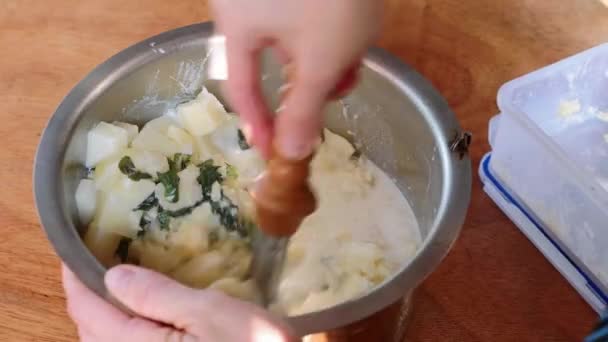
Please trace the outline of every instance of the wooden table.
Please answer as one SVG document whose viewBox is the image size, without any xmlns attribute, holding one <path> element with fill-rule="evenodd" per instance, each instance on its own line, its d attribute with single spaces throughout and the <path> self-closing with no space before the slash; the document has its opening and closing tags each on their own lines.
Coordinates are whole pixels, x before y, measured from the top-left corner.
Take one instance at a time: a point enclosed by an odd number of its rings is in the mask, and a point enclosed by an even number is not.
<svg viewBox="0 0 608 342">
<path fill-rule="evenodd" d="M 31 0 L 1 0 L 0 5 L 0 148 L 0 223 L 2 235 L 0 244 L 0 341 L 75 341 L 75 329 L 66 315 L 59 275 L 59 262 L 39 226 L 32 198 L 31 173 L 36 144 L 48 118 L 69 89 L 97 64 L 133 43 L 160 32 L 209 18 L 207 4 L 198 0 L 96 1 L 74 0 L 37 1 Z M 474 133 L 474 145 L 471 151 L 475 170 L 484 153 L 490 149 L 487 143 L 487 121 L 496 111 L 495 98 L 498 87 L 508 80 L 608 39 L 608 9 L 597 0 L 500 0 L 488 1 L 466 0 L 388 0 L 387 22 L 379 44 L 412 65 L 432 81 L 446 97 L 465 128 Z M 422 286 L 415 301 L 416 311 L 408 341 L 580 341 L 595 321 L 596 315 L 548 262 L 483 193 L 479 179 L 475 177 L 471 207 L 461 238 L 445 262 Z"/>
</svg>

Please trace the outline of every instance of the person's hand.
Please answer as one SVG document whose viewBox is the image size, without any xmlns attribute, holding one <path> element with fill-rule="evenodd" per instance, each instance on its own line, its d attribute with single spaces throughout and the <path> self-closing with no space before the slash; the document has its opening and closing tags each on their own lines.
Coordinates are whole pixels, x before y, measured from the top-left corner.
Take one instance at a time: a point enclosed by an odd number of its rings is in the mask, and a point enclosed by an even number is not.
<svg viewBox="0 0 608 342">
<path fill-rule="evenodd" d="M 168 342 L 175 341 L 185 342 L 196 341 L 211 342 L 215 341 L 232 342 L 280 342 L 295 341 L 290 330 L 285 324 L 262 309 L 251 304 L 233 299 L 213 290 L 195 290 L 184 286 L 158 273 L 133 266 L 122 265 L 113 268 L 105 274 L 105 284 L 114 297 L 142 317 L 131 317 L 103 300 L 88 289 L 75 277 L 67 267 L 63 266 L 63 282 L 67 300 L 68 313 L 76 324 L 81 341 L 87 342 L 102 341 L 119 342 L 123 341 Z"/>
<path fill-rule="evenodd" d="M 235 110 L 243 119 L 245 125 L 244 130 L 247 138 L 269 158 L 274 138 L 274 146 L 281 155 L 291 159 L 302 159 L 310 154 L 318 140 L 323 121 L 322 112 L 325 102 L 330 98 L 343 93 L 354 84 L 361 58 L 378 31 L 382 0 L 302 0 L 296 1 L 274 0 L 211 0 L 217 28 L 226 38 L 229 77 L 227 82 L 228 95 Z M 275 124 L 261 95 L 258 56 L 263 47 L 272 47 L 281 62 L 293 68 L 290 90 Z"/>
</svg>

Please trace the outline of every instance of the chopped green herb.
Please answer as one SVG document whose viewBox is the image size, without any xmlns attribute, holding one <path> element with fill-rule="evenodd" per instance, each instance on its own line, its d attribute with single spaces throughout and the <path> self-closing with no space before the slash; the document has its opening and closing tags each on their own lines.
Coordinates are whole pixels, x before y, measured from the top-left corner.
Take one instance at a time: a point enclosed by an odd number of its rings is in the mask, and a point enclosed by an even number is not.
<svg viewBox="0 0 608 342">
<path fill-rule="evenodd" d="M 164 195 L 167 200 L 173 203 L 177 202 L 179 199 L 179 177 L 177 173 L 183 170 L 187 167 L 191 160 L 191 155 L 179 153 L 175 153 L 173 158 L 167 158 L 169 166 L 169 170 L 163 173 L 158 173 L 158 181 L 163 185 L 165 189 L 165 193 Z"/>
<path fill-rule="evenodd" d="M 94 176 L 95 171 L 95 167 L 89 167 L 91 168 L 86 168 L 85 172 L 86 176 L 86 178 L 93 178 Z"/>
<path fill-rule="evenodd" d="M 177 210 L 170 211 L 163 208 L 163 212 L 170 217 L 179 217 L 184 216 L 190 214 L 193 210 L 193 209 L 197 207 L 201 204 L 203 203 L 203 201 L 199 201 L 193 205 L 188 207 L 181 208 Z"/>
<path fill-rule="evenodd" d="M 157 217 L 158 220 L 160 225 L 160 229 L 163 230 L 169 230 L 170 226 L 170 221 L 171 217 L 169 213 L 169 212 L 162 210 L 159 206 L 159 211 Z"/>
<path fill-rule="evenodd" d="M 220 166 L 215 166 L 212 159 L 209 159 L 198 165 L 200 173 L 197 179 L 202 188 L 203 196 L 206 200 L 210 198 L 211 189 L 213 184 L 217 181 L 219 183 L 223 182 L 223 178 L 219 170 Z"/>
<path fill-rule="evenodd" d="M 234 231 L 243 237 L 248 236 L 252 224 L 245 220 L 240 217 L 238 207 L 231 202 L 229 198 L 222 194 L 222 199 L 217 202 L 210 202 L 212 212 L 219 217 L 220 223 L 224 226 L 226 230 L 230 231 Z"/>
<path fill-rule="evenodd" d="M 221 199 L 218 201 L 211 201 L 211 192 L 213 184 L 217 182 L 221 184 L 224 180 L 219 170 L 220 166 L 214 166 L 212 158 L 198 165 L 200 172 L 198 181 L 202 188 L 203 196 L 203 202 L 209 202 L 213 213 L 218 216 L 221 224 L 229 231 L 236 231 L 242 236 L 247 236 L 249 232 L 249 225 L 244 223 L 240 217 L 238 207 L 227 197 L 221 191 Z M 229 169 L 233 168 L 230 164 L 226 164 L 227 170 L 227 176 L 230 177 L 235 173 Z"/>
<path fill-rule="evenodd" d="M 177 202 L 179 199 L 179 183 L 180 179 L 175 170 L 170 169 L 166 172 L 162 173 L 158 173 L 158 179 L 160 183 L 164 186 L 164 195 L 167 200 L 173 203 Z"/>
<path fill-rule="evenodd" d="M 238 172 L 234 166 L 228 163 L 226 163 L 226 174 L 227 178 L 234 180 L 238 178 Z"/>
<path fill-rule="evenodd" d="M 129 249 L 132 239 L 124 237 L 119 241 L 119 243 L 115 252 L 115 254 L 121 261 L 123 263 L 127 261 Z"/>
<path fill-rule="evenodd" d="M 136 170 L 133 162 L 129 156 L 124 156 L 119 162 L 118 167 L 120 171 L 124 174 L 130 179 L 134 181 L 138 181 L 142 179 L 151 179 L 152 177 L 150 174 Z"/>
<path fill-rule="evenodd" d="M 146 211 L 149 210 L 158 205 L 158 200 L 156 197 L 154 192 L 153 192 L 141 203 L 135 208 L 134 207 L 133 211 L 142 210 Z"/>
<path fill-rule="evenodd" d="M 170 169 L 171 170 L 175 170 L 173 171 L 177 172 L 181 171 L 187 167 L 191 160 L 191 155 L 187 154 L 177 153 L 175 153 L 172 159 L 168 157 L 168 161 Z"/>
<path fill-rule="evenodd" d="M 250 149 L 250 146 L 247 141 L 241 129 L 238 129 L 237 133 L 238 137 L 238 143 L 241 150 L 246 150 Z"/>
<path fill-rule="evenodd" d="M 149 229 L 150 227 L 151 222 L 150 217 L 149 217 L 147 212 L 143 212 L 141 218 L 140 217 L 139 227 L 141 228 L 137 233 L 137 237 L 140 238 L 144 236 Z"/>
</svg>

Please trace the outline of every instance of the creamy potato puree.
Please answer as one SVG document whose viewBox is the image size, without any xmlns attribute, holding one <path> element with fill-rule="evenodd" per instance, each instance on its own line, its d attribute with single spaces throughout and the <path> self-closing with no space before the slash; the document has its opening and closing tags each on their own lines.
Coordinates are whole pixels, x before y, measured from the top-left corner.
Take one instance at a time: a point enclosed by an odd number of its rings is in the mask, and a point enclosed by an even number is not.
<svg viewBox="0 0 608 342">
<path fill-rule="evenodd" d="M 251 260 L 250 235 L 255 226 L 255 211 L 249 189 L 258 175 L 264 170 L 265 163 L 256 151 L 248 146 L 239 128 L 237 116 L 227 113 L 215 97 L 204 89 L 195 99 L 177 107 L 176 115 L 163 117 L 150 121 L 142 129 L 124 122 L 100 123 L 88 133 L 86 165 L 91 170 L 90 177 L 82 180 L 76 191 L 76 200 L 81 223 L 89 226 L 83 240 L 95 256 L 107 267 L 121 263 L 133 263 L 162 272 L 192 287 L 218 289 L 234 297 L 257 302 L 259 297 L 254 282 L 247 278 Z M 388 176 L 355 150 L 344 138 L 325 129 L 324 138 L 311 165 L 311 184 L 319 201 L 317 211 L 305 219 L 298 232 L 291 238 L 276 303 L 270 309 L 289 315 L 298 315 L 323 309 L 360 296 L 382 282 L 412 258 L 420 242 L 419 230 L 412 211 L 404 197 Z"/>
<path fill-rule="evenodd" d="M 311 184 L 317 196 L 319 207 L 317 211 L 304 220 L 299 230 L 292 238 L 288 248 L 287 261 L 279 288 L 277 306 L 291 316 L 319 310 L 359 296 L 383 281 L 414 255 L 420 239 L 416 220 L 406 200 L 390 179 L 371 162 L 363 158 L 352 160 L 354 149 L 345 139 L 326 130 L 325 139 L 312 163 Z"/>
</svg>

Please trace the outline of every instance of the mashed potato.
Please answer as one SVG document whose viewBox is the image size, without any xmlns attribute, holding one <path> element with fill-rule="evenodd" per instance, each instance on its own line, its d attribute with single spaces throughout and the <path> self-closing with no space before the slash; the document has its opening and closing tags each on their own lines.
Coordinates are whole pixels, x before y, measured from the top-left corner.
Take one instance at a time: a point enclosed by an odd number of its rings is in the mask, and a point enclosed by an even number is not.
<svg viewBox="0 0 608 342">
<path fill-rule="evenodd" d="M 137 126 L 122 122 L 100 123 L 88 133 L 86 164 L 91 170 L 90 177 L 81 181 L 75 195 L 81 223 L 89 226 L 83 240 L 95 256 L 108 267 L 121 263 L 132 263 L 156 270 L 192 287 L 218 289 L 234 297 L 257 302 L 258 296 L 255 285 L 247 276 L 252 256 L 249 244 L 251 231 L 256 228 L 254 204 L 248 190 L 265 167 L 264 159 L 244 141 L 237 116 L 227 113 L 214 96 L 204 89 L 197 98 L 179 106 L 175 117 L 163 116 L 147 123 L 140 131 Z M 343 138 L 327 130 L 312 163 L 311 184 L 318 197 L 319 209 L 305 220 L 290 242 L 276 302 L 270 308 L 288 315 L 297 315 L 323 309 L 360 296 L 382 282 L 413 256 L 420 241 L 416 220 L 406 200 L 388 177 L 369 161 L 358 155 L 352 145 Z"/>
</svg>

